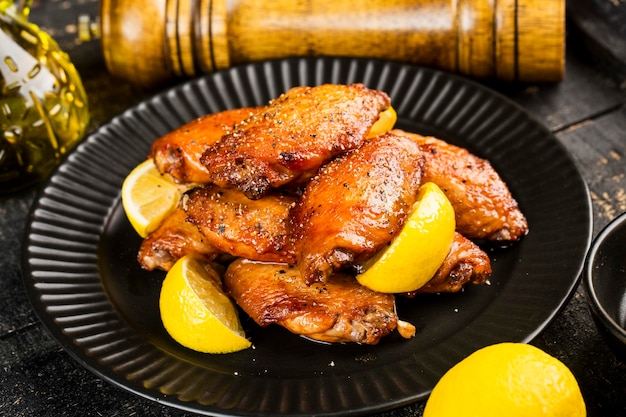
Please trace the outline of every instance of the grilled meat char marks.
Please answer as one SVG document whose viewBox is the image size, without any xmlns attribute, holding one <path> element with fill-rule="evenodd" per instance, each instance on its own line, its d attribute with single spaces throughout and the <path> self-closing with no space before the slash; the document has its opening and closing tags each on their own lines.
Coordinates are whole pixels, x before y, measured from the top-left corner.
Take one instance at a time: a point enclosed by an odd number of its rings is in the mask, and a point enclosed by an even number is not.
<svg viewBox="0 0 626 417">
<path fill-rule="evenodd" d="M 156 140 L 151 147 L 149 156 L 153 158 L 159 172 L 170 174 L 178 183 L 207 183 L 211 181 L 211 177 L 207 169 L 200 161 L 201 156 L 207 148 L 221 139 L 223 135 L 233 130 L 237 124 L 261 109 L 249 107 L 229 110 L 202 116 L 172 131 Z"/>
<path fill-rule="evenodd" d="M 391 99 L 383 92 L 369 89 L 361 84 L 343 85 L 327 85 L 313 87 L 295 87 L 274 100 L 262 111 L 256 112 L 206 150 L 200 160 L 211 176 L 211 182 L 224 187 L 236 187 L 252 200 L 260 198 L 272 189 L 294 182 L 301 183 L 309 179 L 326 161 L 339 154 L 358 147 L 363 143 L 371 127 L 378 119 L 380 113 L 389 107 Z"/>
</svg>

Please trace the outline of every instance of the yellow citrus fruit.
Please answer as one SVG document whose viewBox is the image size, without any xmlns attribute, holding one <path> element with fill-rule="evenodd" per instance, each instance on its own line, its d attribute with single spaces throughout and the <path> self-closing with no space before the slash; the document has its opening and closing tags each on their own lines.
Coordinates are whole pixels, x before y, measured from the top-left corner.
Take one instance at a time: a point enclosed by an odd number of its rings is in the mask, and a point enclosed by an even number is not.
<svg viewBox="0 0 626 417">
<path fill-rule="evenodd" d="M 433 276 L 449 253 L 454 237 L 456 223 L 454 210 L 444 193 L 436 184 L 428 182 L 419 187 L 416 201 L 413 206 L 412 211 L 399 234 L 394 238 L 392 242 L 367 263 L 364 267 L 364 272 L 356 276 L 359 283 L 375 291 L 386 293 L 399 293 L 415 291 L 427 283 Z"/>
<path fill-rule="evenodd" d="M 152 231 L 157 228 L 164 218 L 176 208 L 181 196 L 181 189 L 168 174 L 163 175 L 159 173 L 152 159 L 147 159 L 134 168 L 124 180 L 121 193 L 122 203 L 126 215 L 134 229 L 141 237 L 145 237 Z"/>
<path fill-rule="evenodd" d="M 391 105 L 386 110 L 380 113 L 379 118 L 372 126 L 368 135 L 370 138 L 374 137 L 379 136 L 391 130 L 394 126 L 396 122 L 397 118 L 397 114 L 395 110 Z"/>
<path fill-rule="evenodd" d="M 576 379 L 571 372 L 562 362 L 536 347 L 521 343 L 501 343 L 486 347 L 475 352 L 450 369 L 440 380 L 432 391 L 425 408 L 423 417 L 586 417 L 586 407 Z"/>
<path fill-rule="evenodd" d="M 204 261 L 197 255 L 187 255 L 176 262 L 167 274 L 163 282 L 159 302 L 161 319 L 166 330 L 174 340 L 186 347 L 203 353 L 229 353 L 242 350 L 251 346 L 251 342 L 246 338 L 240 323 L 235 305 L 222 289 L 221 279 L 218 273 L 208 262 Z"/>
</svg>

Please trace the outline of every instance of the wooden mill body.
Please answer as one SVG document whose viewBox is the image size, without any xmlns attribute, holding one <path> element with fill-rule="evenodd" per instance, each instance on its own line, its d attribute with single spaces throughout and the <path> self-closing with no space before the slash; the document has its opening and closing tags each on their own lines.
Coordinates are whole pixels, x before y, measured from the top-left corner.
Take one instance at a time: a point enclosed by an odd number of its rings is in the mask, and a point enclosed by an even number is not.
<svg viewBox="0 0 626 417">
<path fill-rule="evenodd" d="M 557 81 L 564 77 L 565 28 L 565 0 L 360 0 L 205 0 L 102 0 L 101 13 L 102 46 L 108 69 L 114 75 L 147 86 L 156 85 L 174 77 L 188 77 L 221 69 L 241 63 L 296 56 L 341 56 L 377 58 L 419 64 L 475 77 L 528 82 Z"/>
</svg>

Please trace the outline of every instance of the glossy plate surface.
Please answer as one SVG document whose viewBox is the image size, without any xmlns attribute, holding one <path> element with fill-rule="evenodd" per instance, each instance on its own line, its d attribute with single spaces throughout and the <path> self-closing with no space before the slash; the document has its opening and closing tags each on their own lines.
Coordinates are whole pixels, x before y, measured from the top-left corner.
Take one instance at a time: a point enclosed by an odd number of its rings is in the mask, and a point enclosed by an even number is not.
<svg viewBox="0 0 626 417">
<path fill-rule="evenodd" d="M 361 415 L 382 411 L 423 400 L 444 372 L 475 349 L 500 341 L 531 341 L 558 313 L 575 289 L 591 234 L 591 207 L 587 189 L 570 156 L 548 130 L 507 99 L 471 81 L 434 70 L 407 65 L 369 60 L 326 58 L 305 58 L 266 62 L 238 67 L 185 83 L 129 109 L 82 142 L 53 175 L 34 204 L 25 238 L 23 267 L 25 284 L 33 305 L 42 322 L 72 356 L 99 376 L 134 393 L 176 407 L 210 415 Z M 407 341 L 394 334 L 375 346 L 318 344 L 293 335 L 280 328 L 261 329 L 243 316 L 242 322 L 255 348 L 229 355 L 202 355 L 175 344 L 163 329 L 158 312 L 158 296 L 163 273 L 141 271 L 135 259 L 140 241 L 124 216 L 119 197 L 122 180 L 144 158 L 154 139 L 202 114 L 236 107 L 261 105 L 295 85 L 362 82 L 372 88 L 387 91 L 399 116 L 398 127 L 424 134 L 433 134 L 488 159 L 508 184 L 529 221 L 530 233 L 523 241 L 509 248 L 489 250 L 494 271 L 490 286 L 473 286 L 458 294 L 421 296 L 413 301 L 398 301 L 399 316 L 417 325 L 417 337 Z"/>
</svg>

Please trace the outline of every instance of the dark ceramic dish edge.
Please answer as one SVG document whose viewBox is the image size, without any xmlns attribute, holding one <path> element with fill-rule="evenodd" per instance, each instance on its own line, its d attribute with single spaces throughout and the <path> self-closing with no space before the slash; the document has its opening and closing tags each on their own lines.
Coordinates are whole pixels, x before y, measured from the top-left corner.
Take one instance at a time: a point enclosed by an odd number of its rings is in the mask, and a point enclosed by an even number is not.
<svg viewBox="0 0 626 417">
<path fill-rule="evenodd" d="M 27 291 L 38 317 L 73 358 L 99 376 L 131 392 L 174 407 L 207 415 L 360 415 L 384 411 L 424 399 L 440 374 L 475 348 L 502 340 L 530 342 L 556 317 L 575 292 L 591 238 L 591 202 L 586 184 L 562 144 L 539 122 L 512 101 L 472 81 L 434 70 L 373 60 L 316 58 L 279 60 L 247 65 L 188 82 L 162 93 L 121 114 L 84 141 L 43 187 L 34 203 L 24 239 L 23 273 Z M 147 137 L 176 127 L 197 112 L 245 105 L 294 83 L 364 81 L 414 97 L 411 103 L 400 98 L 397 107 L 407 129 L 427 128 L 423 134 L 441 135 L 443 139 L 467 138 L 470 149 L 489 149 L 515 190 L 524 190 L 521 196 L 531 215 L 531 235 L 509 253 L 495 252 L 496 268 L 514 271 L 515 281 L 503 276 L 503 281 L 477 291 L 468 290 L 462 298 L 435 297 L 423 300 L 428 314 L 437 316 L 436 327 L 457 326 L 460 332 L 449 335 L 439 333 L 397 346 L 390 340 L 383 349 L 360 347 L 354 357 L 350 347 L 334 347 L 331 368 L 326 356 L 327 348 L 314 346 L 269 330 L 258 336 L 266 340 L 277 335 L 287 353 L 292 345 L 311 355 L 296 364 L 305 370 L 284 370 L 286 374 L 274 379 L 263 373 L 240 375 L 236 356 L 220 358 L 212 367 L 195 365 L 199 356 L 174 347 L 150 329 L 140 334 L 121 312 L 115 285 L 127 283 L 110 272 L 125 271 L 102 255 L 110 255 L 110 243 L 125 242 L 127 226 L 115 228 L 120 219 L 119 188 L 124 175 L 146 154 Z M 256 350 L 244 353 L 265 366 L 285 359 L 262 347 L 263 339 Z M 365 373 L 358 371 L 374 364 L 371 354 L 382 364 Z M 472 300 L 493 297 L 487 305 L 472 305 Z M 476 314 L 477 320 L 464 324 L 464 313 Z M 304 377 L 300 376 L 311 369 L 310 362 L 322 366 Z M 127 148 L 121 154 L 116 144 L 120 139 Z M 92 186 L 93 178 L 102 182 L 96 191 Z M 122 231 L 109 238 L 108 231 Z M 136 141 L 123 141 L 130 134 Z M 529 163 L 538 169 L 522 168 Z M 438 349 L 423 349 L 430 344 Z M 271 352 L 268 360 L 261 354 Z"/>
<path fill-rule="evenodd" d="M 617 229 L 625 226 L 626 220 L 626 212 L 615 218 L 606 225 L 595 238 L 587 255 L 585 261 L 583 277 L 583 285 L 587 299 L 587 303 L 601 331 L 608 332 L 622 344 L 622 349 L 626 350 L 626 330 L 614 319 L 601 302 L 596 290 L 597 286 L 594 283 L 594 272 L 597 266 L 598 256 L 602 247 L 613 235 Z"/>
</svg>

